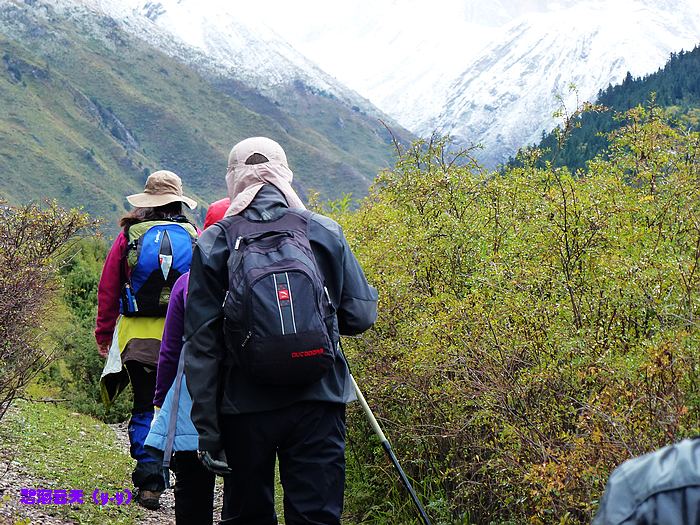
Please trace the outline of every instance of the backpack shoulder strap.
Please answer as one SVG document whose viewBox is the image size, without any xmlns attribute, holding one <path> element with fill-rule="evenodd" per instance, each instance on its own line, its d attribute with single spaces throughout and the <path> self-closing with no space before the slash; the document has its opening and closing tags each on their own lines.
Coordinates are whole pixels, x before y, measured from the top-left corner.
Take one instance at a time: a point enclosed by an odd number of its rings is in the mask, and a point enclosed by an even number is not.
<svg viewBox="0 0 700 525">
<path fill-rule="evenodd" d="M 236 215 L 225 217 L 225 218 L 212 225 L 221 228 L 224 232 L 228 248 L 231 253 L 234 249 L 238 234 L 238 229 L 243 223 L 248 222 L 243 217 Z"/>
<path fill-rule="evenodd" d="M 127 237 L 127 242 L 130 244 L 144 235 L 152 226 L 159 221 L 143 221 L 128 226 L 125 230 L 125 234 Z"/>
<path fill-rule="evenodd" d="M 188 234 L 192 237 L 193 240 L 198 238 L 198 235 L 196 227 L 191 223 L 188 221 L 188 222 L 178 223 L 182 228 L 186 230 Z"/>
<path fill-rule="evenodd" d="M 307 222 L 309 222 L 315 214 L 315 213 L 307 209 L 299 208 L 294 208 L 289 210 L 285 213 L 295 215 L 302 218 Z"/>
<path fill-rule="evenodd" d="M 290 208 L 278 220 L 279 222 L 287 227 L 297 229 L 302 228 L 308 236 L 308 225 L 314 213 L 308 210 L 300 208 Z"/>
</svg>

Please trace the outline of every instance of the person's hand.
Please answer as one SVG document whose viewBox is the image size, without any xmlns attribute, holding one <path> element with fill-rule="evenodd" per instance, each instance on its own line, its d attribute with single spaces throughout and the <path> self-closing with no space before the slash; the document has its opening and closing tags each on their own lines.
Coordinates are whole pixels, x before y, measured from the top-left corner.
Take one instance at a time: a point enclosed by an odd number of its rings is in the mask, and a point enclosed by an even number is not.
<svg viewBox="0 0 700 525">
<path fill-rule="evenodd" d="M 216 475 L 223 476 L 231 474 L 232 472 L 227 463 L 224 451 L 217 452 L 198 451 L 198 457 L 202 463 L 208 470 Z"/>
<path fill-rule="evenodd" d="M 110 342 L 105 342 L 101 343 L 97 343 L 98 351 L 99 355 L 104 358 L 107 358 L 111 344 Z"/>
<path fill-rule="evenodd" d="M 152 429 L 155 423 L 161 409 L 160 407 L 156 406 L 154 406 L 154 411 L 152 419 L 150 424 L 150 428 Z"/>
</svg>

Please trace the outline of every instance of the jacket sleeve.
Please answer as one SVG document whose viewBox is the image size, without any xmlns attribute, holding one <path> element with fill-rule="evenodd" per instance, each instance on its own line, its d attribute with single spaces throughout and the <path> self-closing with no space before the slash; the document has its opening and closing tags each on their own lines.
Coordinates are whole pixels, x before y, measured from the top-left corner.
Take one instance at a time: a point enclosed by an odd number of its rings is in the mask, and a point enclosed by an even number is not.
<svg viewBox="0 0 700 525">
<path fill-rule="evenodd" d="M 332 300 L 337 309 L 338 328 L 341 335 L 356 335 L 370 328 L 376 320 L 378 295 L 376 289 L 369 284 L 359 263 L 350 248 L 339 224 L 326 216 L 310 212 L 309 237 L 316 260 L 325 279 Z"/>
<path fill-rule="evenodd" d="M 127 247 L 127 240 L 122 230 L 115 240 L 105 260 L 98 287 L 97 299 L 98 305 L 96 322 L 95 337 L 98 344 L 111 342 L 114 330 L 119 313 L 119 302 L 121 290 L 124 259 Z"/>
<path fill-rule="evenodd" d="M 376 289 L 369 284 L 359 263 L 350 248 L 341 230 L 339 229 L 342 247 L 342 288 L 337 315 L 338 317 L 340 335 L 356 335 L 365 331 L 373 325 L 377 317 L 377 310 L 378 294 Z"/>
<path fill-rule="evenodd" d="M 169 390 L 173 383 L 177 373 L 178 363 L 183 345 L 185 296 L 187 279 L 185 274 L 178 279 L 173 288 L 167 310 L 157 369 L 156 386 L 153 402 L 154 406 L 161 407 Z"/>
<path fill-rule="evenodd" d="M 193 253 L 185 311 L 185 372 L 189 389 L 193 402 L 191 417 L 199 435 L 199 450 L 217 451 L 222 448 L 220 438 L 218 421 L 220 372 L 224 361 L 225 349 L 223 337 L 223 311 L 222 307 L 228 278 L 227 268 L 228 250 L 223 232 L 220 227 L 213 227 L 203 232 Z"/>
</svg>

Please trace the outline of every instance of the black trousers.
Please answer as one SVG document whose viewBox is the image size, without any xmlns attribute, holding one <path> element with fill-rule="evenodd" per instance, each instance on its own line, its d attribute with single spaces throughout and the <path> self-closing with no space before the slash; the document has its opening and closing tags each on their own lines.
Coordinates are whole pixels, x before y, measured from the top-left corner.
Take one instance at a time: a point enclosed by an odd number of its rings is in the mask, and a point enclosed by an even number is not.
<svg viewBox="0 0 700 525">
<path fill-rule="evenodd" d="M 175 513 L 177 525 L 211 525 L 213 521 L 213 510 L 215 479 L 215 475 L 206 469 L 198 458 L 195 451 L 182 451 L 175 452 L 171 464 L 176 476 L 176 481 L 174 489 L 175 503 Z"/>
<path fill-rule="evenodd" d="M 162 463 L 147 452 L 143 445 L 148 434 L 153 416 L 153 402 L 156 380 L 156 368 L 137 361 L 128 361 L 124 364 L 128 372 L 133 392 L 133 401 L 132 414 L 128 428 L 130 443 L 130 455 L 138 462 L 132 474 L 132 480 L 135 486 L 143 490 L 158 491 L 164 490 L 164 481 L 162 473 Z"/>
<path fill-rule="evenodd" d="M 275 459 L 279 458 L 280 478 L 284 494 L 284 520 L 286 525 L 339 525 L 343 507 L 345 472 L 345 405 L 320 402 L 302 402 L 283 409 L 260 413 L 229 416 L 223 415 L 220 420 L 228 463 L 233 473 L 226 478 L 224 486 L 224 502 L 221 525 L 278 525 L 274 506 L 274 481 Z"/>
<path fill-rule="evenodd" d="M 133 399 L 132 414 L 153 411 L 153 399 L 155 391 L 156 381 L 156 367 L 132 360 L 133 361 L 127 361 L 124 365 L 128 372 L 133 394 Z"/>
</svg>

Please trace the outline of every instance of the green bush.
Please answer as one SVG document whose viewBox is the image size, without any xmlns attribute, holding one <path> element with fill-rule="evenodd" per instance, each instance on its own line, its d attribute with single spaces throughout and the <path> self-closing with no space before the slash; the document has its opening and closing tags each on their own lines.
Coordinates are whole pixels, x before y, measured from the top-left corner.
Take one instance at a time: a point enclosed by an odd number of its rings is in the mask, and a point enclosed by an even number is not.
<svg viewBox="0 0 700 525">
<path fill-rule="evenodd" d="M 0 420 L 15 398 L 22 394 L 31 381 L 55 358 L 54 343 L 47 335 L 50 327 L 60 315 L 56 307 L 58 287 L 57 271 L 73 238 L 91 224 L 88 216 L 78 210 L 65 210 L 52 201 L 41 205 L 9 206 L 0 200 Z"/>
<path fill-rule="evenodd" d="M 345 343 L 358 381 L 383 424 L 400 460 L 439 523 L 590 523 L 610 471 L 623 460 L 694 433 L 700 429 L 698 396 L 700 287 L 700 186 L 699 135 L 672 128 L 657 112 L 637 107 L 628 113 L 628 124 L 612 137 L 608 160 L 596 159 L 576 178 L 565 169 L 536 168 L 537 151 L 522 166 L 497 174 L 487 173 L 467 157 L 453 163 L 443 140 L 417 144 L 404 154 L 394 170 L 381 174 L 359 210 L 337 214 L 371 281 L 380 289 L 380 315 L 373 331 Z M 377 523 L 418 523 L 410 501 L 364 422 L 351 411 L 347 513 Z"/>
</svg>

